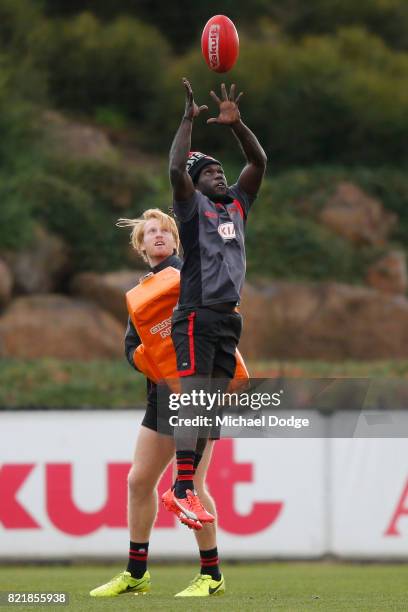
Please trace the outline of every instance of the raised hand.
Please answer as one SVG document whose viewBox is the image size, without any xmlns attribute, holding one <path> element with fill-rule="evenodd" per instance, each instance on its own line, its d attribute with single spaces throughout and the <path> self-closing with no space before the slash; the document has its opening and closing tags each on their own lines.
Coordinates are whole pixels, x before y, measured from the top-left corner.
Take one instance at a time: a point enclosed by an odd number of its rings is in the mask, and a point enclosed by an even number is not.
<svg viewBox="0 0 408 612">
<path fill-rule="evenodd" d="M 235 99 L 235 91 L 236 87 L 234 83 L 231 86 L 229 96 L 228 95 L 226 89 L 224 82 L 221 86 L 221 92 L 222 100 L 217 96 L 214 91 L 210 91 L 210 95 L 219 106 L 219 117 L 207 119 L 207 123 L 217 123 L 225 125 L 232 125 L 240 121 L 240 114 L 238 106 L 238 102 L 243 94 L 242 91 Z"/>
<path fill-rule="evenodd" d="M 187 119 L 192 120 L 199 115 L 202 110 L 208 110 L 208 106 L 205 105 L 199 106 L 195 103 L 193 93 L 191 86 L 189 82 L 185 77 L 182 80 L 184 86 L 186 90 L 186 96 L 185 111 L 184 115 Z"/>
</svg>

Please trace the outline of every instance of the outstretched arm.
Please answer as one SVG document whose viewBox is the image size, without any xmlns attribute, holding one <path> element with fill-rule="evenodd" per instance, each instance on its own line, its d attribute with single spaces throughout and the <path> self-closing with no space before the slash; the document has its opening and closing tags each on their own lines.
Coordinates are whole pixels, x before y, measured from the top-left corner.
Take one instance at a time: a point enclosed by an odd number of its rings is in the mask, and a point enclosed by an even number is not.
<svg viewBox="0 0 408 612">
<path fill-rule="evenodd" d="M 260 187 L 265 172 L 267 161 L 267 157 L 265 152 L 254 134 L 243 122 L 241 118 L 238 106 L 238 103 L 243 93 L 240 93 L 235 100 L 235 84 L 231 85 L 229 97 L 226 90 L 225 84 L 221 84 L 221 90 L 222 100 L 212 91 L 209 93 L 219 106 L 220 111 L 219 116 L 208 120 L 207 123 L 218 123 L 230 126 L 246 158 L 247 162 L 240 175 L 238 181 L 239 186 L 243 191 L 252 196 L 256 195 Z"/>
<path fill-rule="evenodd" d="M 240 175 L 238 181 L 240 188 L 248 194 L 255 196 L 259 190 L 264 176 L 267 162 L 267 157 L 262 147 L 253 132 L 240 120 L 240 121 L 232 126 L 232 130 L 239 143 L 247 160 L 247 162 Z"/>
<path fill-rule="evenodd" d="M 195 117 L 197 117 L 202 110 L 207 110 L 208 106 L 202 106 L 198 107 L 194 101 L 192 89 L 188 80 L 183 77 L 183 83 L 186 89 L 186 102 L 184 115 L 171 147 L 169 159 L 169 172 L 175 201 L 186 201 L 194 194 L 194 186 L 190 176 L 186 170 L 186 165 L 191 146 L 191 142 L 192 124 Z"/>
</svg>

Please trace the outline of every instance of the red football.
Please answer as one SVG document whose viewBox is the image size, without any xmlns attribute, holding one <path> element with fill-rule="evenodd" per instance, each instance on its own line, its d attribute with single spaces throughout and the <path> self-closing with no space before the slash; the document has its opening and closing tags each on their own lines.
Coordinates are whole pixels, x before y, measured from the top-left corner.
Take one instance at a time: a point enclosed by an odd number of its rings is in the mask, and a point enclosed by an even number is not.
<svg viewBox="0 0 408 612">
<path fill-rule="evenodd" d="M 205 60 L 209 68 L 215 72 L 222 73 L 229 71 L 235 63 L 239 54 L 239 39 L 237 31 L 232 21 L 227 17 L 223 15 L 216 15 L 209 20 L 205 26 L 202 35 L 201 42 L 202 52 Z"/>
</svg>

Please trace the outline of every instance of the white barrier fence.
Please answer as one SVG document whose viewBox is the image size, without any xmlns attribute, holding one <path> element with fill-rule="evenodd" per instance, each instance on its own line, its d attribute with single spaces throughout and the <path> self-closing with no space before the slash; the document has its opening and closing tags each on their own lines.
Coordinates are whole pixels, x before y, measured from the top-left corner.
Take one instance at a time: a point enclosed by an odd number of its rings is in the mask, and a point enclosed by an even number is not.
<svg viewBox="0 0 408 612">
<path fill-rule="evenodd" d="M 219 546 L 225 558 L 317 558 L 327 553 L 349 558 L 386 559 L 408 559 L 408 445 L 406 439 L 323 439 L 225 439 L 217 443 L 208 478 L 209 487 L 217 502 L 219 517 Z M 129 544 L 126 522 L 127 478 L 141 413 L 125 411 L 0 412 L 0 558 L 22 558 L 26 559 L 124 556 Z M 152 557 L 196 555 L 193 534 L 160 508 L 151 542 Z M 161 480 L 160 493 L 172 483 L 170 467 Z"/>
</svg>

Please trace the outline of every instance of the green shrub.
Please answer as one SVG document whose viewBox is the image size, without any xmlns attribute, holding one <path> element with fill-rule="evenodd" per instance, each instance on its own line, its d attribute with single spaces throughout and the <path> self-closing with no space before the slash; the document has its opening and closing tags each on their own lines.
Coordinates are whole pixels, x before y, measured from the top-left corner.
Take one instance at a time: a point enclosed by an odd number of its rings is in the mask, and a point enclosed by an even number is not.
<svg viewBox="0 0 408 612">
<path fill-rule="evenodd" d="M 46 224 L 49 229 L 63 237 L 72 248 L 73 267 L 77 270 L 94 270 L 98 271 L 119 267 L 124 255 L 119 234 L 114 226 L 115 215 L 99 202 L 95 201 L 90 193 L 59 178 L 51 175 L 37 176 L 32 185 L 32 197 L 35 204 L 35 216 Z"/>
<path fill-rule="evenodd" d="M 404 194 L 408 188 L 408 180 L 403 172 L 392 171 L 394 175 L 391 182 L 391 170 L 379 170 L 316 167 L 308 170 L 303 169 L 286 172 L 267 180 L 251 212 L 247 226 L 247 266 L 249 276 L 272 276 L 281 278 L 321 280 L 334 280 L 348 282 L 362 282 L 368 265 L 385 252 L 385 248 L 375 247 L 357 247 L 337 235 L 317 222 L 317 212 L 333 191 L 340 181 L 351 181 L 375 197 L 381 197 L 385 207 L 397 212 L 403 208 Z M 404 216 L 392 238 L 408 251 L 408 215 Z M 388 185 L 389 193 L 381 192 L 380 186 Z M 400 240 L 404 230 L 405 225 L 405 240 Z"/>
<path fill-rule="evenodd" d="M 86 160 L 74 159 L 68 160 L 54 161 L 51 166 L 58 175 L 69 183 L 81 188 L 105 204 L 113 210 L 120 211 L 124 209 L 140 210 L 140 202 L 156 192 L 156 181 L 151 172 L 141 168 L 135 169 L 127 166 L 119 161 L 101 161 L 93 159 Z"/>
<path fill-rule="evenodd" d="M 31 182 L 31 198 L 34 203 L 34 216 L 44 222 L 49 229 L 63 237 L 72 249 L 74 269 L 102 271 L 116 269 L 127 265 L 127 255 L 129 235 L 115 227 L 117 219 L 121 216 L 138 217 L 147 206 L 147 199 L 153 199 L 158 190 L 156 181 L 142 171 L 130 171 L 117 163 L 112 163 L 93 161 L 66 160 L 65 162 L 55 161 L 49 165 L 48 171 L 53 173 L 37 175 Z"/>
<path fill-rule="evenodd" d="M 144 407 L 146 395 L 146 382 L 144 376 L 129 367 L 124 358 L 119 360 L 97 360 L 85 362 L 69 360 L 65 361 L 51 358 L 43 358 L 29 361 L 18 359 L 2 359 L 0 365 L 0 410 L 5 407 L 38 408 L 50 407 L 55 408 L 85 408 L 94 407 L 127 408 Z"/>
<path fill-rule="evenodd" d="M 21 176 L 17 175 L 11 179 L 3 174 L 0 174 L 0 251 L 7 250 L 19 250 L 30 244 L 33 226 L 32 209 L 33 207 L 32 202 L 25 191 Z"/>
<path fill-rule="evenodd" d="M 204 24 L 211 15 L 220 14 L 228 15 L 236 24 L 240 34 L 249 29 L 256 35 L 259 21 L 272 18 L 285 32 L 295 37 L 311 33 L 334 33 L 339 27 L 350 26 L 362 26 L 382 38 L 392 47 L 399 49 L 408 49 L 408 6 L 405 0 L 324 0 L 276 0 L 272 3 L 268 0 L 208 0 L 204 3 L 195 3 L 193 11 L 190 0 L 179 0 L 176 4 L 163 0 L 123 0 L 119 3 L 115 0 L 106 0 L 99 2 L 92 0 L 45 0 L 45 8 L 48 15 L 57 16 L 73 15 L 86 10 L 92 11 L 98 18 L 108 21 L 115 19 L 119 14 L 132 16 L 154 25 L 171 43 L 177 53 L 197 44 Z"/>
<path fill-rule="evenodd" d="M 391 52 L 381 40 L 358 28 L 339 31 L 336 36 L 308 38 L 297 43 L 278 37 L 255 40 L 243 39 L 240 60 L 229 75 L 217 76 L 205 69 L 199 50 L 192 52 L 173 65 L 166 79 L 165 106 L 156 101 L 155 112 L 155 127 L 152 131 L 156 146 L 161 146 L 163 151 L 168 149 L 183 112 L 184 94 L 180 81 L 182 76 L 189 76 L 199 104 L 209 103 L 210 112 L 198 118 L 194 123 L 193 146 L 217 154 L 227 150 L 233 153 L 238 150 L 228 129 L 216 125 L 206 126 L 206 116 L 212 116 L 217 109 L 208 94 L 210 89 L 219 89 L 220 81 L 236 82 L 239 89 L 245 92 L 240 105 L 243 118 L 260 139 L 266 150 L 272 167 L 279 168 L 301 164 L 306 165 L 325 164 L 400 165 L 408 160 L 408 90 L 405 84 L 408 80 L 408 54 Z"/>
<path fill-rule="evenodd" d="M 43 22 L 40 8 L 37 3 L 30 0 L 20 0 L 16 2 L 12 0 L 1 0 L 0 5 L 0 54 L 3 53 L 9 67 L 13 98 L 26 102 L 34 102 L 38 104 L 45 104 L 47 93 L 45 73 L 40 67 L 37 55 L 37 47 L 38 33 Z"/>
<path fill-rule="evenodd" d="M 339 27 L 350 26 L 362 26 L 383 39 L 388 45 L 397 49 L 408 49 L 408 6 L 405 0 L 360 0 L 356 2 L 352 0 L 310 0 L 306 3 L 302 0 L 293 0 L 289 2 L 285 1 L 270 3 L 267 10 L 270 16 L 277 20 L 283 29 L 290 34 L 296 36 L 312 33 L 334 33 Z"/>
<path fill-rule="evenodd" d="M 8 170 L 10 178 L 13 172 L 26 168 L 38 160 L 38 145 L 37 141 L 39 134 L 38 130 L 35 126 L 36 122 L 35 110 L 30 101 L 23 98 L 19 89 L 20 75 L 17 74 L 11 58 L 4 54 L 0 54 L 0 167 L 2 171 Z"/>
<path fill-rule="evenodd" d="M 100 106 L 95 108 L 94 117 L 96 122 L 100 125 L 117 130 L 123 130 L 127 125 L 127 119 L 123 112 L 119 109 L 113 106 Z"/>
<path fill-rule="evenodd" d="M 2 0 L 0 4 L 0 48 L 5 50 L 9 53 L 24 55 L 28 52 L 33 28 L 38 25 L 42 15 L 38 4 L 30 0 Z"/>
<path fill-rule="evenodd" d="M 32 220 L 32 203 L 28 186 L 32 176 L 42 165 L 42 155 L 37 141 L 38 135 L 35 125 L 35 114 L 32 105 L 27 101 L 22 99 L 16 91 L 16 75 L 9 57 L 0 54 L 0 206 L 0 250 L 7 249 L 19 249 L 29 244 L 31 238 Z"/>
<path fill-rule="evenodd" d="M 50 92 L 58 105 L 83 112 L 92 112 L 101 106 L 114 107 L 137 120 L 145 120 L 149 114 L 151 97 L 159 96 L 162 76 L 166 69 L 168 60 L 168 49 L 164 40 L 156 30 L 134 19 L 123 17 L 102 25 L 91 13 L 84 13 L 70 20 L 55 20 L 49 22 L 41 52 L 42 60 L 50 74 Z"/>
<path fill-rule="evenodd" d="M 254 215 L 248 226 L 247 242 L 248 254 L 248 274 L 252 276 L 266 276 L 293 279 L 333 280 L 347 282 L 357 282 L 362 280 L 367 266 L 380 251 L 372 249 L 356 249 L 349 243 L 310 219 L 283 212 L 274 214 L 267 217 Z"/>
</svg>

